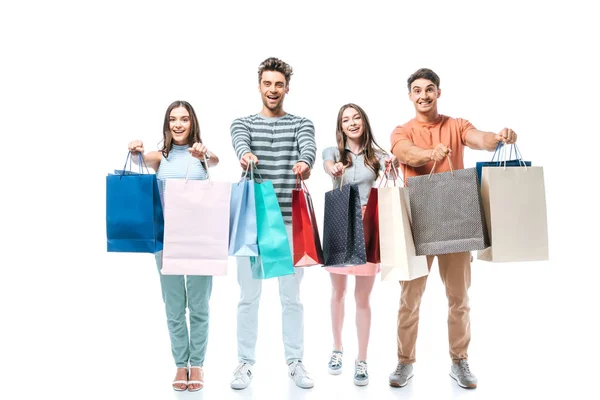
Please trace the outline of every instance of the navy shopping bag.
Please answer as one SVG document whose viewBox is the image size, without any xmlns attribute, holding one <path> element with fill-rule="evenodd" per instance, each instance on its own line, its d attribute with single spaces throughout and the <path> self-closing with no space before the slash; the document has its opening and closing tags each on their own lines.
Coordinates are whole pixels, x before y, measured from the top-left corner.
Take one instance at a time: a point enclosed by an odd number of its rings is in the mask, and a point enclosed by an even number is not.
<svg viewBox="0 0 600 400">
<path fill-rule="evenodd" d="M 503 149 L 503 143 L 499 142 L 494 153 L 491 161 L 487 162 L 476 162 L 476 169 L 479 186 L 481 186 L 481 182 L 482 170 L 483 167 L 508 167 L 531 166 L 531 161 L 523 161 L 520 153 L 516 145 L 517 144 L 511 145 L 509 159 L 501 160 L 500 158 L 502 153 L 506 154 L 506 149 Z M 513 148 L 514 146 L 516 159 L 511 159 L 512 155 Z M 494 162 L 497 153 L 499 158 Z"/>
<path fill-rule="evenodd" d="M 339 187 L 325 193 L 323 236 L 323 246 L 324 266 L 330 266 L 339 267 L 365 264 L 367 260 L 359 190 L 356 184 L 343 184 L 343 176 Z"/>
<path fill-rule="evenodd" d="M 140 172 L 138 173 L 124 170 L 130 157 L 129 153 L 123 170 L 116 170 L 114 174 L 109 174 L 106 178 L 106 216 L 107 252 L 155 253 L 163 249 L 163 242 L 164 220 L 156 174 L 142 173 L 143 158 L 140 154 Z"/>
</svg>

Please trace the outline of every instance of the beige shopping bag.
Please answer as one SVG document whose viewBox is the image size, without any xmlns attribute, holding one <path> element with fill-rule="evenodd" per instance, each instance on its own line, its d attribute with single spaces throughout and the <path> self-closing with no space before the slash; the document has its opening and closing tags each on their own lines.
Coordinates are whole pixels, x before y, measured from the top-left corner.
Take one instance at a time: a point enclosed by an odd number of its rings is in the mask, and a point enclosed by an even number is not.
<svg viewBox="0 0 600 400">
<path fill-rule="evenodd" d="M 546 205 L 543 167 L 484 167 L 482 171 L 481 193 L 485 217 L 490 236 L 491 247 L 478 251 L 477 259 L 494 262 L 509 262 L 542 261 L 549 259 Z"/>
<path fill-rule="evenodd" d="M 381 266 L 381 276 L 383 281 L 407 281 L 428 275 L 428 269 L 426 256 L 416 256 L 415 247 L 411 228 L 408 189 L 404 187 L 390 186 L 392 187 L 379 187 L 378 192 L 378 207 L 380 242 Z"/>
</svg>

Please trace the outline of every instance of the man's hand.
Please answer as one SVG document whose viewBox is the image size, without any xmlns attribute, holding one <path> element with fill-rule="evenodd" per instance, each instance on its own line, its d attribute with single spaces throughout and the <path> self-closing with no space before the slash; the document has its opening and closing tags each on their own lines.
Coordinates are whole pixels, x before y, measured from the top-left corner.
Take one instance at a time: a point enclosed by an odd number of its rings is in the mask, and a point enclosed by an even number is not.
<svg viewBox="0 0 600 400">
<path fill-rule="evenodd" d="M 512 129 L 508 128 L 504 128 L 504 129 L 497 134 L 496 133 L 496 138 L 497 142 L 502 142 L 505 144 L 512 144 L 516 143 L 517 139 L 517 135 Z"/>
<path fill-rule="evenodd" d="M 451 149 L 448 148 L 448 147 L 441 143 L 440 143 L 435 147 L 433 149 L 430 155 L 430 159 L 437 162 L 441 161 L 451 153 Z"/>
<path fill-rule="evenodd" d="M 255 165 L 259 164 L 258 163 L 258 159 L 255 155 L 250 152 L 248 152 L 244 154 L 240 160 L 240 165 L 245 171 L 250 163 L 250 162 L 254 162 Z"/>
<path fill-rule="evenodd" d="M 309 165 L 302 161 L 300 161 L 293 166 L 292 170 L 294 174 L 299 175 L 305 180 L 309 178 L 310 176 L 310 169 Z"/>
</svg>

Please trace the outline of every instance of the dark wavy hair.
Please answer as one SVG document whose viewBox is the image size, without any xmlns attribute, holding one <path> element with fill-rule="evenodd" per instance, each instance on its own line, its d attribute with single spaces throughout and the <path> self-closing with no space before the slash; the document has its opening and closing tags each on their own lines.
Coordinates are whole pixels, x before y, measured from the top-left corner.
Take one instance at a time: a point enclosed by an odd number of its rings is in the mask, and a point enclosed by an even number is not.
<svg viewBox="0 0 600 400">
<path fill-rule="evenodd" d="M 202 143 L 199 124 L 197 116 L 191 104 L 186 101 L 178 100 L 170 104 L 165 114 L 163 126 L 163 136 L 161 152 L 166 159 L 173 145 L 173 139 L 170 130 L 170 126 L 169 122 L 170 118 L 170 114 L 173 109 L 180 107 L 184 107 L 188 112 L 190 116 L 191 127 L 190 128 L 190 133 L 188 137 L 188 145 L 191 147 L 195 142 Z"/>
<path fill-rule="evenodd" d="M 286 80 L 286 86 L 289 85 L 290 80 L 293 73 L 293 69 L 290 65 L 279 59 L 274 57 L 270 57 L 265 60 L 259 65 L 258 72 L 258 83 L 261 84 L 262 74 L 265 71 L 274 71 L 279 72 L 283 74 Z"/>
<path fill-rule="evenodd" d="M 373 136 L 369 120 L 365 111 L 359 106 L 353 103 L 349 103 L 342 106 L 338 113 L 336 131 L 336 137 L 337 145 L 340 156 L 340 162 L 346 167 L 350 167 L 352 164 L 352 160 L 345 150 L 347 137 L 342 128 L 342 119 L 344 111 L 349 108 L 352 108 L 358 112 L 363 122 L 363 130 L 361 147 L 364 152 L 364 162 L 367 167 L 373 170 L 376 176 L 377 176 L 381 167 L 379 160 L 376 154 L 377 150 L 385 154 L 387 154 L 376 142 Z"/>
</svg>

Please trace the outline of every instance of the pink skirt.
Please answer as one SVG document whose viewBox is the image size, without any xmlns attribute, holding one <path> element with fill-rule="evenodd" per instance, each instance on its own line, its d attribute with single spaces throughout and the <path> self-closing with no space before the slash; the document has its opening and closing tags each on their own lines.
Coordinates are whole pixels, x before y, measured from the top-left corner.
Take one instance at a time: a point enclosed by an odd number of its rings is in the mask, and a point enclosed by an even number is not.
<svg viewBox="0 0 600 400">
<path fill-rule="evenodd" d="M 331 273 L 346 275 L 363 276 L 373 276 L 377 275 L 380 271 L 380 264 L 376 264 L 368 262 L 366 264 L 350 266 L 340 267 L 325 267 L 325 271 L 326 270 Z M 362 206 L 362 212 L 364 218 L 364 214 L 366 206 Z"/>
</svg>

